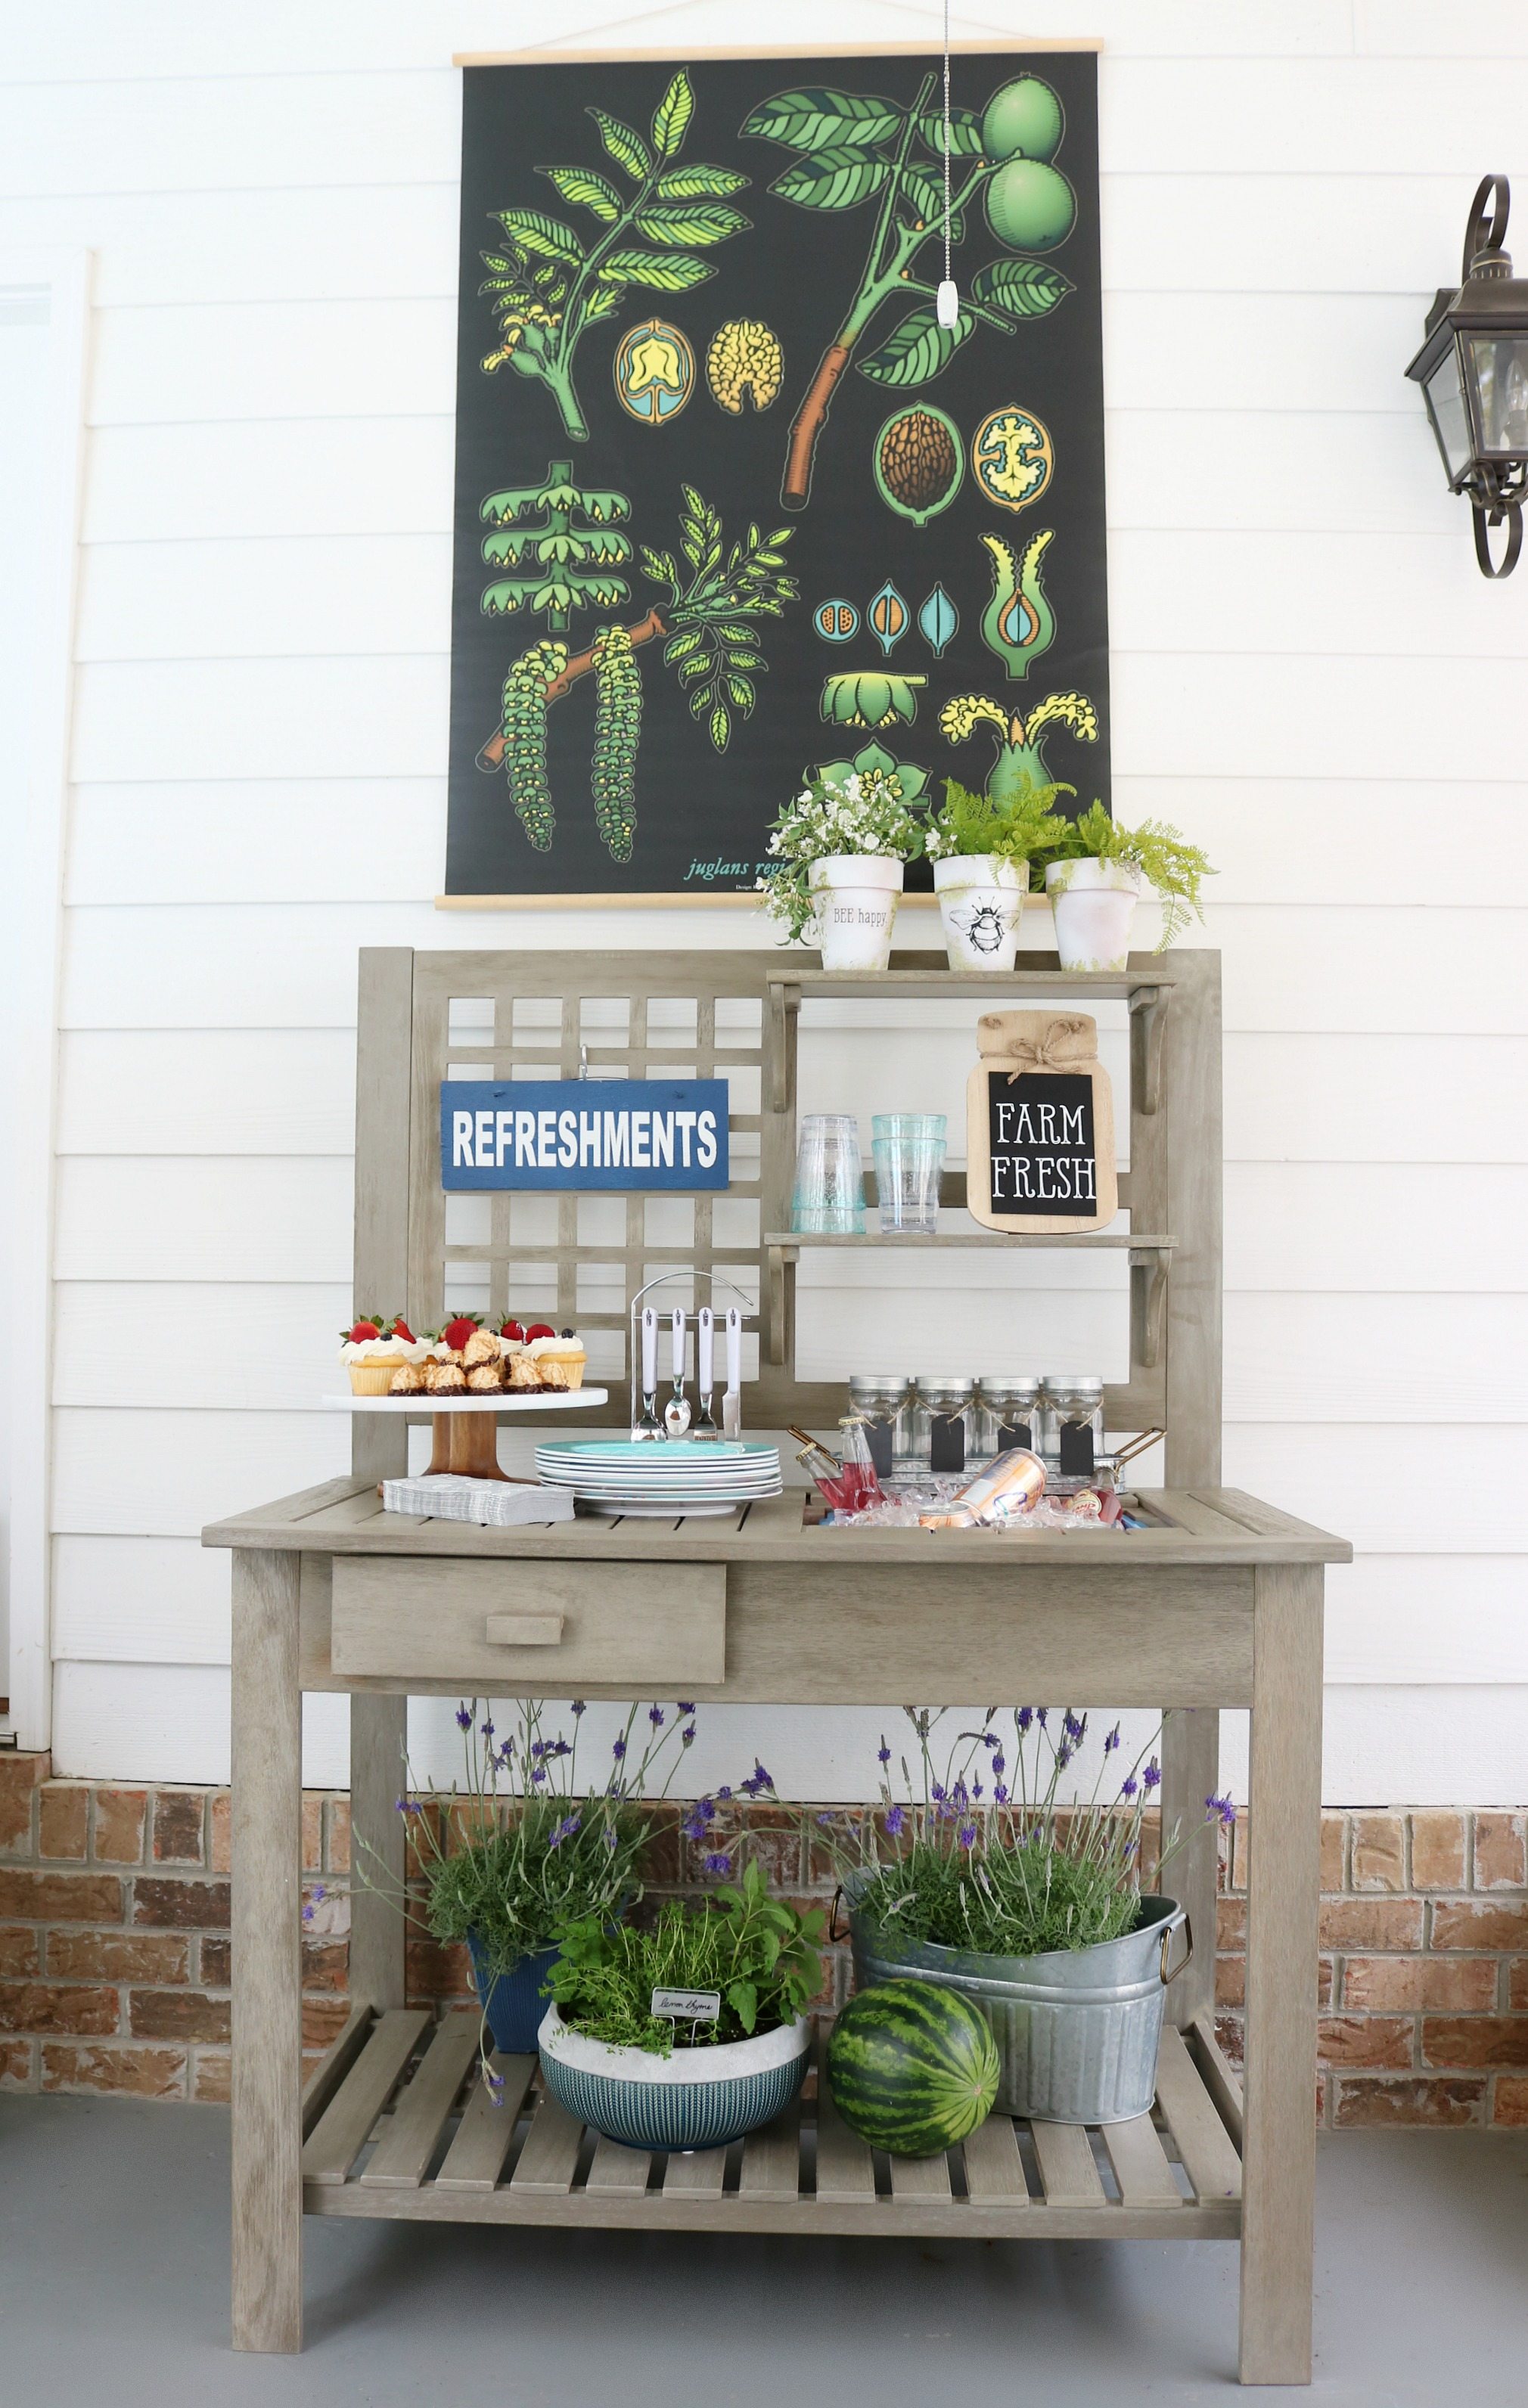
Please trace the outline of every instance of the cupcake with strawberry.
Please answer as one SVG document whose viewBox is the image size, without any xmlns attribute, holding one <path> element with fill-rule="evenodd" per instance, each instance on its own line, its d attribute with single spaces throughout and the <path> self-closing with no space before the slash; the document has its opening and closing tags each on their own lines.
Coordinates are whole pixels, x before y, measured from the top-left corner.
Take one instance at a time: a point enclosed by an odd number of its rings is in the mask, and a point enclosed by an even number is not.
<svg viewBox="0 0 1528 2408">
<path fill-rule="evenodd" d="M 583 1342 L 571 1327 L 557 1333 L 548 1325 L 541 1324 L 527 1331 L 527 1354 L 534 1368 L 536 1383 L 540 1388 L 562 1391 L 578 1391 L 582 1386 L 587 1356 Z"/>
<path fill-rule="evenodd" d="M 376 1314 L 363 1314 L 341 1333 L 340 1359 L 348 1368 L 352 1393 L 360 1396 L 384 1396 L 389 1393 L 395 1373 L 407 1365 L 422 1361 L 427 1350 L 415 1337 L 401 1315 L 390 1319 Z"/>
</svg>

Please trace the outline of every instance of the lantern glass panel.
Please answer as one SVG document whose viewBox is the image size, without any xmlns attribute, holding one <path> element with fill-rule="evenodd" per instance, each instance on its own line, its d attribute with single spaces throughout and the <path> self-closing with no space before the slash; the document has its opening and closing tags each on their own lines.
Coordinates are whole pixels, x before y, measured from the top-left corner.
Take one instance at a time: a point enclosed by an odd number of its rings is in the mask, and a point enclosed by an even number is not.
<svg viewBox="0 0 1528 2408">
<path fill-rule="evenodd" d="M 1427 404 L 1450 482 L 1455 484 L 1468 468 L 1473 455 L 1473 438 L 1462 386 L 1457 348 L 1452 341 L 1424 383 Z"/>
<path fill-rule="evenodd" d="M 1473 334 L 1463 338 L 1468 347 L 1468 372 L 1474 386 L 1481 456 L 1493 459 L 1528 458 L 1528 334 L 1506 333 L 1499 335 Z"/>
</svg>

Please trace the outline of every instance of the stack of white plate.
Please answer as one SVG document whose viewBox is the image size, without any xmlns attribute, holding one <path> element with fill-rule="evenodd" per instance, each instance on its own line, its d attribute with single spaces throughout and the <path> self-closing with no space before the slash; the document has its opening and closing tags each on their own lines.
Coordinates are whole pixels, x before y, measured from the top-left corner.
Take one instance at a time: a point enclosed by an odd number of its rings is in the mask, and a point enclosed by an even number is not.
<svg viewBox="0 0 1528 2408">
<path fill-rule="evenodd" d="M 729 1441 L 632 1441 L 598 1439 L 575 1439 L 542 1442 L 535 1452 L 538 1479 L 549 1485 L 570 1489 L 577 1499 L 611 1514 L 670 1518 L 686 1513 L 722 1514 L 743 1503 L 782 1494 L 780 1453 L 776 1446 Z"/>
</svg>

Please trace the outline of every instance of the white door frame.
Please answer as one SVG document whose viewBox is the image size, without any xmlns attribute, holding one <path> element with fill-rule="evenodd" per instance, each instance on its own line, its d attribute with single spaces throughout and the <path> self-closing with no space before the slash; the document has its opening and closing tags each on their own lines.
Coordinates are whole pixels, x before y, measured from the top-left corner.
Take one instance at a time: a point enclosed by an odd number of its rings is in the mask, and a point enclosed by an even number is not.
<svg viewBox="0 0 1528 2408">
<path fill-rule="evenodd" d="M 59 1010 L 78 552 L 84 451 L 84 409 L 90 321 L 91 252 L 79 248 L 0 249 L 0 302 L 45 297 L 48 305 L 48 441 L 31 471 L 40 480 L 44 534 L 44 572 L 36 599 L 38 644 L 28 725 L 7 735 L 30 762 L 28 809 L 21 844 L 10 865 L 20 950 L 14 966 L 19 1011 L 9 1037 L 15 1066 L 16 1118 L 8 1136 L 17 1168 L 10 1307 L 6 1350 L 10 1382 L 9 1719 L 23 1749 L 47 1749 L 51 1733 L 50 1555 L 52 1245 Z"/>
</svg>

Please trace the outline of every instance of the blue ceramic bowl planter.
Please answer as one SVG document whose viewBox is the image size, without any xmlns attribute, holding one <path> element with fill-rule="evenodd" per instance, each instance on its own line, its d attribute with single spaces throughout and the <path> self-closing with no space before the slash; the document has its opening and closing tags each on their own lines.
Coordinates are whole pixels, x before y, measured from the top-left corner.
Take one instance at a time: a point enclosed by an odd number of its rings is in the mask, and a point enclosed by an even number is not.
<svg viewBox="0 0 1528 2408">
<path fill-rule="evenodd" d="M 667 2058 L 635 2047 L 612 2047 L 565 2026 L 555 2004 L 547 2010 L 540 2030 L 541 2068 L 549 2091 L 573 2115 L 612 2140 L 638 2149 L 680 2151 L 724 2146 L 771 2121 L 796 2097 L 804 2077 L 811 2037 L 809 2018 L 741 2042 L 698 2048 L 677 2046 Z"/>
</svg>

